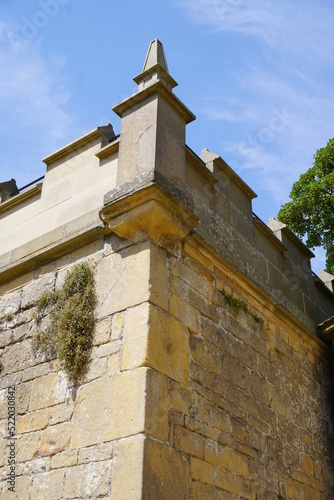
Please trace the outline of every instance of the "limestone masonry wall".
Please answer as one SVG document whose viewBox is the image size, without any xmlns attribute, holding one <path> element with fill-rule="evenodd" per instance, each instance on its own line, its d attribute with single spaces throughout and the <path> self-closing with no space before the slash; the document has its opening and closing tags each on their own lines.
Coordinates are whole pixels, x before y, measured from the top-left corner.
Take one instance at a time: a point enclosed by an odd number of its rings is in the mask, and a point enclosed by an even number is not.
<svg viewBox="0 0 334 500">
<path fill-rule="evenodd" d="M 191 236 L 184 243 L 181 255 L 174 255 L 145 241 L 135 245 L 112 235 L 35 271 L 34 279 L 16 290 L 4 294 L 0 302 L 1 320 L 0 346 L 2 355 L 0 433 L 1 492 L 4 498 L 33 499 L 125 498 L 246 499 L 318 499 L 331 498 L 334 490 L 333 455 L 333 396 L 332 359 L 326 346 L 319 340 L 310 341 L 303 327 L 297 328 L 287 316 L 276 311 L 217 255 Z M 78 388 L 70 386 L 63 372 L 58 371 L 56 360 L 46 361 L 34 355 L 31 346 L 32 336 L 36 329 L 36 302 L 43 292 L 60 287 L 69 268 L 82 259 L 89 262 L 95 270 L 98 300 L 94 346 L 88 372 Z M 6 479 L 8 465 L 6 398 L 9 386 L 15 386 L 17 419 L 16 436 L 16 494 L 8 494 Z M 225 297 L 232 292 L 248 306 L 248 312 L 237 310 Z"/>
</svg>

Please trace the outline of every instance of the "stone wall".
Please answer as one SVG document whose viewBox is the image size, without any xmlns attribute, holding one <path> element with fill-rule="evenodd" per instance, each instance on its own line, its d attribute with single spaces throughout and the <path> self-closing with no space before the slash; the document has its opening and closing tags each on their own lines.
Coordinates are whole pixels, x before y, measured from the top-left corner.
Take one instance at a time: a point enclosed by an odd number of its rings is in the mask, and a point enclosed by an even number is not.
<svg viewBox="0 0 334 500">
<path fill-rule="evenodd" d="M 112 234 L 35 271 L 33 280 L 29 274 L 17 289 L 5 291 L 0 301 L 2 370 L 1 377 L 1 442 L 0 447 L 1 491 L 4 498 L 33 499 L 91 498 L 202 499 L 329 499 L 334 489 L 333 458 L 332 356 L 326 345 L 286 314 L 196 236 L 189 236 L 178 253 L 158 247 L 148 241 L 132 244 Z M 94 345 L 88 371 L 78 387 L 71 386 L 55 360 L 47 361 L 33 354 L 31 341 L 36 328 L 36 302 L 43 292 L 61 287 L 68 269 L 81 260 L 88 261 L 94 269 L 98 299 Z M 10 386 L 16 387 L 16 493 L 8 493 L 7 394 Z M 240 311 L 226 298 L 234 298 L 247 305 Z"/>
<path fill-rule="evenodd" d="M 325 346 L 315 339 L 310 339 L 306 331 L 277 309 L 224 263 L 193 240 L 186 244 L 182 259 L 170 258 L 170 314 L 180 320 L 184 318 L 190 332 L 189 344 L 190 354 L 190 379 L 189 386 L 173 381 L 170 386 L 170 442 L 177 449 L 182 451 L 189 458 L 191 482 L 191 498 L 231 499 L 236 498 L 259 499 L 312 499 L 332 498 L 334 489 L 333 456 L 333 359 Z M 247 303 L 249 312 L 238 312 L 227 301 L 221 290 L 233 291 L 235 296 Z M 258 323 L 260 317 L 265 324 Z"/>
<path fill-rule="evenodd" d="M 166 281 L 157 281 L 157 276 L 151 273 L 152 253 L 158 255 L 160 251 L 146 242 L 130 247 L 114 235 L 95 242 L 39 269 L 21 278 L 21 284 L 13 291 L 9 285 L 2 287 L 3 294 L 0 300 L 1 401 L 0 426 L 0 445 L 1 497 L 23 499 L 108 498 L 123 498 L 119 487 L 113 487 L 113 476 L 120 482 L 118 462 L 113 463 L 113 455 L 117 456 L 124 445 L 123 438 L 142 433 L 163 439 L 167 438 L 167 411 L 161 425 L 156 425 L 155 410 L 167 398 L 167 379 L 149 368 L 121 369 L 121 355 L 123 348 L 123 329 L 127 311 L 149 299 L 159 305 L 165 300 L 160 294 L 160 287 L 166 287 Z M 89 262 L 94 269 L 98 299 L 94 345 L 88 371 L 78 388 L 71 386 L 55 359 L 48 361 L 41 355 L 35 355 L 32 348 L 32 338 L 37 328 L 36 303 L 43 293 L 61 287 L 67 272 L 74 264 L 83 260 Z M 7 390 L 15 386 L 16 440 L 16 484 L 15 493 L 8 491 L 9 455 Z M 139 465 L 142 461 L 139 448 L 134 458 Z M 149 290 L 156 284 L 154 294 Z M 45 325 L 49 317 L 43 319 Z"/>
</svg>

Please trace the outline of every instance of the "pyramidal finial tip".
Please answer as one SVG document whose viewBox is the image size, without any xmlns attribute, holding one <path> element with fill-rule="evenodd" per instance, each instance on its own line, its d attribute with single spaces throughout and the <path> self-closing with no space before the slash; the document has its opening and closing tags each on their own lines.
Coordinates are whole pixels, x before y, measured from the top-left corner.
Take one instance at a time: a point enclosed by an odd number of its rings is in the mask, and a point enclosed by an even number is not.
<svg viewBox="0 0 334 500">
<path fill-rule="evenodd" d="M 150 43 L 146 57 L 142 72 L 147 70 L 158 64 L 169 74 L 167 62 L 162 43 L 156 38 Z"/>
<path fill-rule="evenodd" d="M 163 46 L 163 45 L 157 38 L 150 42 L 150 43 L 144 64 L 141 74 L 134 78 L 134 80 L 139 86 L 139 92 L 158 81 L 164 84 L 170 90 L 176 86 L 177 82 L 173 79 L 169 73 L 167 62 Z"/>
</svg>

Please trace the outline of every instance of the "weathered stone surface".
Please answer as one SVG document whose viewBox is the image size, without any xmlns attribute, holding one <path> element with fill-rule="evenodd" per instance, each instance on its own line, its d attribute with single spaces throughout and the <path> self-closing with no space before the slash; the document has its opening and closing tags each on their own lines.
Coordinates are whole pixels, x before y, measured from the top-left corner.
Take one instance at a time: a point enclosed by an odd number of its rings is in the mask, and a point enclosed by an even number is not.
<svg viewBox="0 0 334 500">
<path fill-rule="evenodd" d="M 112 324 L 112 328 L 111 332 L 112 340 L 119 340 L 123 334 L 124 320 L 123 314 L 115 314 L 113 318 Z"/>
<path fill-rule="evenodd" d="M 0 497 L 6 500 L 30 500 L 31 489 L 32 483 L 32 477 L 26 476 L 20 476 L 15 478 L 15 492 L 9 491 L 8 489 L 10 485 L 7 481 L 0 481 Z"/>
<path fill-rule="evenodd" d="M 166 261 L 161 258 L 162 249 L 158 249 L 149 242 L 146 241 L 111 255 L 103 259 L 97 268 L 96 276 L 99 305 L 97 311 L 97 317 L 102 318 L 106 316 L 143 302 L 149 300 L 165 310 L 167 306 L 167 272 Z M 155 255 L 158 254 L 160 258 L 155 260 L 160 269 L 156 269 L 153 264 Z"/>
<path fill-rule="evenodd" d="M 59 373 L 47 375 L 36 379 L 33 382 L 31 393 L 29 408 L 29 411 L 33 411 L 44 407 L 56 405 L 65 401 L 67 385 L 66 377 L 63 372 L 59 372 Z"/>
<path fill-rule="evenodd" d="M 113 456 L 113 447 L 114 447 L 113 443 L 102 443 L 102 444 L 86 448 L 80 449 L 79 452 L 79 464 L 94 462 L 111 460 Z"/>
<path fill-rule="evenodd" d="M 132 309 L 128 311 L 126 318 L 124 330 L 124 343 L 122 361 L 122 370 L 129 369 L 139 366 L 149 366 L 163 373 L 171 378 L 179 381 L 185 384 L 189 381 L 189 352 L 188 343 L 189 335 L 187 329 L 178 321 L 149 304 L 142 304 L 141 306 Z"/>
<path fill-rule="evenodd" d="M 51 468 L 54 469 L 69 467 L 71 467 L 77 465 L 78 461 L 78 451 L 76 450 L 66 450 L 51 457 Z"/>
<path fill-rule="evenodd" d="M 32 306 L 36 304 L 39 298 L 45 293 L 50 292 L 53 290 L 55 282 L 55 274 L 51 273 L 34 280 L 23 289 L 21 303 L 21 307 L 24 309 Z"/>
<path fill-rule="evenodd" d="M 94 381 L 80 389 L 77 396 L 77 403 L 74 420 L 73 443 L 74 448 L 92 445 L 132 435 L 141 432 L 146 432 L 160 439 L 166 439 L 168 430 L 167 415 L 167 382 L 161 374 L 146 368 L 137 368 L 139 369 L 121 373 L 109 378 Z M 92 421 L 99 422 L 99 425 L 91 425 Z"/>
<path fill-rule="evenodd" d="M 50 365 L 49 363 L 43 363 L 33 367 L 25 369 L 22 376 L 22 382 L 28 381 L 40 377 L 49 373 Z"/>
<path fill-rule="evenodd" d="M 199 481 L 205 484 L 213 484 L 213 466 L 207 462 L 196 458 L 192 457 L 190 462 L 191 468 L 191 476 L 192 480 Z"/>
<path fill-rule="evenodd" d="M 59 500 L 64 498 L 64 470 L 54 470 L 46 473 L 40 474 L 33 476 L 33 484 L 31 490 L 31 494 L 32 498 L 37 498 L 41 500 Z"/>
<path fill-rule="evenodd" d="M 49 412 L 45 410 L 42 410 L 20 416 L 17 421 L 17 426 L 16 431 L 18 434 L 22 434 L 38 430 L 42 430 L 46 428 L 48 424 L 49 420 Z"/>
<path fill-rule="evenodd" d="M 191 491 L 191 499 L 198 500 L 202 500 L 208 498 L 210 498 L 210 500 L 219 500 L 220 498 L 220 491 L 212 486 L 196 481 L 192 482 Z"/>
<path fill-rule="evenodd" d="M 101 358 L 93 359 L 88 366 L 88 370 L 85 376 L 85 381 L 90 381 L 100 377 L 106 374 L 107 367 L 108 361 L 108 357 L 105 357 Z"/>
<path fill-rule="evenodd" d="M 74 403 L 70 401 L 69 401 L 64 404 L 53 406 L 49 409 L 48 408 L 49 418 L 49 425 L 53 425 L 71 420 L 74 410 Z M 46 410 L 42 410 L 41 412 L 45 411 Z"/>
<path fill-rule="evenodd" d="M 16 314 L 19 310 L 21 302 L 22 291 L 21 290 L 13 292 L 3 295 L 0 299 L 0 320 L 4 318 L 8 315 L 12 316 L 12 315 Z"/>
<path fill-rule="evenodd" d="M 109 492 L 110 474 L 111 464 L 108 460 L 108 462 L 103 462 L 93 463 L 72 467 L 66 471 L 64 487 L 64 498 L 96 498 L 102 495 L 107 495 Z"/>
<path fill-rule="evenodd" d="M 22 434 L 33 431 L 38 430 L 43 430 L 49 425 L 47 424 L 54 425 L 66 421 L 70 420 L 73 413 L 74 407 L 74 403 L 67 403 L 69 404 L 58 405 L 48 408 L 39 410 L 29 413 L 27 413 L 19 417 L 17 421 L 17 433 Z"/>
<path fill-rule="evenodd" d="M 38 449 L 40 438 L 40 432 L 33 432 L 33 433 L 21 435 L 17 436 L 16 445 L 16 456 L 17 462 L 21 462 L 30 461 L 36 459 L 38 455 Z"/>
<path fill-rule="evenodd" d="M 132 500 L 141 500 L 142 498 L 143 487 L 144 453 L 144 447 L 145 437 L 140 435 L 119 441 L 115 444 L 113 465 L 112 472 L 112 487 L 111 496 L 112 500 L 118 500 L 121 498 Z"/>
<path fill-rule="evenodd" d="M 71 440 L 72 427 L 72 423 L 63 423 L 54 426 L 48 427 L 42 434 L 39 450 L 39 454 L 41 457 L 54 455 L 68 448 Z"/>
<path fill-rule="evenodd" d="M 184 459 L 180 453 L 174 449 L 168 446 L 147 438 L 144 444 L 143 492 L 143 499 L 147 500 L 157 498 L 164 500 L 175 498 L 185 500 L 189 499 L 189 468 L 188 461 Z"/>
<path fill-rule="evenodd" d="M 98 322 L 95 328 L 93 344 L 96 346 L 103 344 L 109 341 L 111 328 L 111 318 L 107 318 L 103 320 Z"/>
<path fill-rule="evenodd" d="M 32 357 L 30 346 L 30 341 L 27 340 L 7 347 L 4 351 L 2 357 L 2 375 L 9 374 L 17 372 L 37 363 Z"/>
</svg>

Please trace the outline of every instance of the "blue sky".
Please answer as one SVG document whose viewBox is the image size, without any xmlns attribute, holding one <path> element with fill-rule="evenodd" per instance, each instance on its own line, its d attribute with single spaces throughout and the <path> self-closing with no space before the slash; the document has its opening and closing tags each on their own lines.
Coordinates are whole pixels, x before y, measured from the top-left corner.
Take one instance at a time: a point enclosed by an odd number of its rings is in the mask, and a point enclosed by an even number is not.
<svg viewBox="0 0 334 500">
<path fill-rule="evenodd" d="M 17 179 L 19 187 L 45 173 L 42 157 L 96 127 L 111 122 L 117 134 L 120 128 L 119 118 L 111 111 L 112 106 L 136 91 L 136 84 L 131 80 L 141 71 L 149 42 L 156 37 L 163 41 L 170 72 L 180 85 L 173 91 L 198 117 L 187 129 L 187 143 L 199 155 L 204 146 L 221 155 L 259 196 L 253 203 L 253 210 L 266 222 L 270 216 L 276 216 L 281 204 L 287 201 L 292 183 L 312 165 L 314 152 L 334 136 L 334 102 L 334 6 L 331 0 L 278 1 L 270 0 L 169 0 L 112 2 L 108 0 L 0 0 L 0 180 Z M 315 271 L 324 266 L 324 254 L 320 249 L 312 264 Z"/>
</svg>

